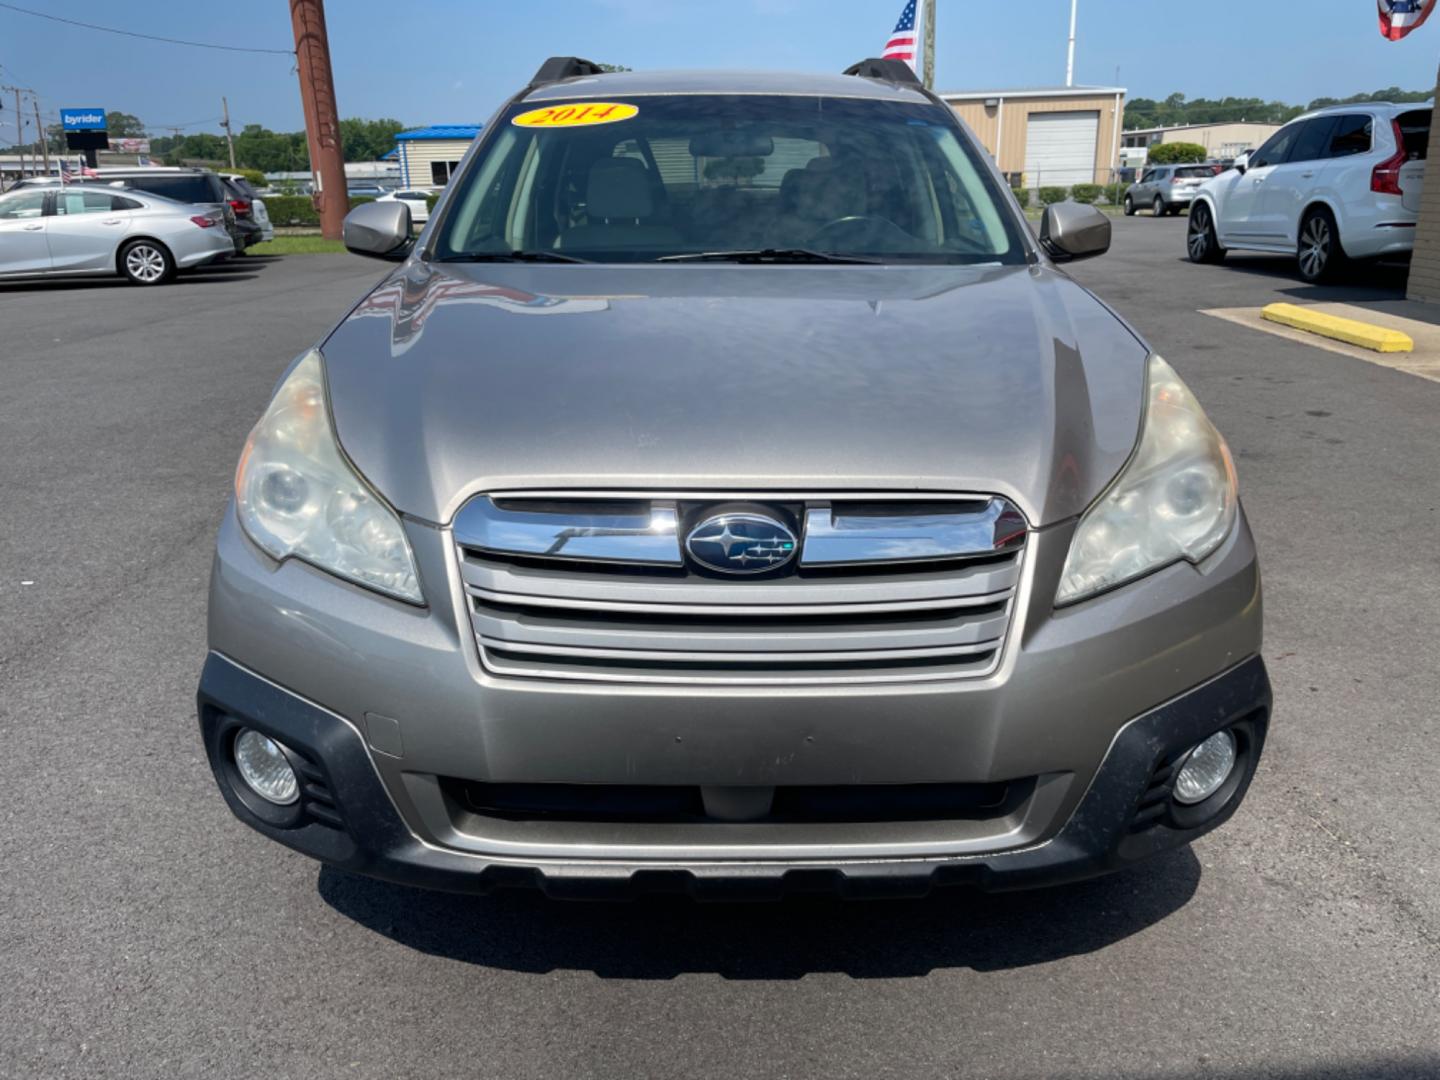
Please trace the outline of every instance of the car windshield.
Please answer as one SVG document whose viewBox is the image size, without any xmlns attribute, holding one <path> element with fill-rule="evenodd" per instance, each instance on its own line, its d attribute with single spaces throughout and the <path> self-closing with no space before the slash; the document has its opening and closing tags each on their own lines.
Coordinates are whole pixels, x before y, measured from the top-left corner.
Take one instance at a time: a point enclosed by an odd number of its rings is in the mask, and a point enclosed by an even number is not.
<svg viewBox="0 0 1440 1080">
<path fill-rule="evenodd" d="M 528 252 L 557 253 L 580 261 L 643 262 L 668 257 L 811 262 L 849 255 L 857 260 L 947 263 L 1018 263 L 1027 257 L 1015 219 L 1002 208 L 998 183 L 943 107 L 926 104 L 812 96 L 679 94 L 511 107 L 459 179 L 432 253 L 438 259 L 505 257 Z"/>
</svg>

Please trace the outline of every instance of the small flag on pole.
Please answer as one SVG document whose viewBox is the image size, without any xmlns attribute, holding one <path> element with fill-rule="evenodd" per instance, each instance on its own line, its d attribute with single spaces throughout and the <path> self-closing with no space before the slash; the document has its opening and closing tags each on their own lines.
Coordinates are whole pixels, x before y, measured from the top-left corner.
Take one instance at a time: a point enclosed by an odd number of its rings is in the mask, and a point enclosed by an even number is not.
<svg viewBox="0 0 1440 1080">
<path fill-rule="evenodd" d="M 918 71 L 919 35 L 917 12 L 917 0 L 908 0 L 896 25 L 881 54 L 882 59 L 902 60 Z"/>
<path fill-rule="evenodd" d="M 1380 32 L 1387 40 L 1398 41 L 1420 26 L 1428 19 L 1434 8 L 1436 0 L 1377 0 L 1379 12 Z"/>
<path fill-rule="evenodd" d="M 73 173 L 69 161 L 61 157 L 59 164 L 61 184 L 68 184 L 73 178 Z"/>
</svg>

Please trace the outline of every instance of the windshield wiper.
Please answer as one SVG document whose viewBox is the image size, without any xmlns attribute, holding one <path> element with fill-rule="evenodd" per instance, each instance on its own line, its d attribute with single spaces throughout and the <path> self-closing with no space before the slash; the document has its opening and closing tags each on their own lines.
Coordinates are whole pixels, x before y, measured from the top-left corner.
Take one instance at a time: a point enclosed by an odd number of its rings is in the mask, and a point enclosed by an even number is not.
<svg viewBox="0 0 1440 1080">
<path fill-rule="evenodd" d="M 684 253 L 660 257 L 655 261 L 670 262 L 731 261 L 742 263 L 819 263 L 842 264 L 875 264 L 881 260 L 866 257 L 823 252 L 804 248 L 766 248 L 760 249 Z"/>
<path fill-rule="evenodd" d="M 568 263 L 586 263 L 588 260 L 557 252 L 540 250 L 517 250 L 508 252 L 470 252 L 442 257 L 436 261 L 444 263 L 455 262 L 545 262 Z"/>
</svg>

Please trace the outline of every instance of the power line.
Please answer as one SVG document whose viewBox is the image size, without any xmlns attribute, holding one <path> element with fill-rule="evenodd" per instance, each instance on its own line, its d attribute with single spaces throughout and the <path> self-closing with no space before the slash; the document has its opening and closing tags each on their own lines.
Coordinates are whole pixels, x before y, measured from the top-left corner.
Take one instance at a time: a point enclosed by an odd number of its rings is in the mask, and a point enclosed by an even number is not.
<svg viewBox="0 0 1440 1080">
<path fill-rule="evenodd" d="M 7 2 L 0 2 L 1 8 L 68 25 L 135 38 L 143 39 L 178 45 L 224 51 L 294 56 L 294 50 L 283 50 L 225 45 L 177 39 L 120 29 L 62 17 L 26 8 Z"/>
</svg>

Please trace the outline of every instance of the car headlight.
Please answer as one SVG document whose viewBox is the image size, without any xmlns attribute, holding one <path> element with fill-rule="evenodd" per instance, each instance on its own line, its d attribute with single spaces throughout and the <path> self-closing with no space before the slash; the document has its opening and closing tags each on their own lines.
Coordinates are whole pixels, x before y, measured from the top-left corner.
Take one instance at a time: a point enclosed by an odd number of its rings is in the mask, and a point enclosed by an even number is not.
<svg viewBox="0 0 1440 1080">
<path fill-rule="evenodd" d="M 1184 559 L 1197 563 L 1219 547 L 1234 525 L 1238 511 L 1237 481 L 1230 451 L 1188 388 L 1164 360 L 1153 355 L 1148 362 L 1148 399 L 1139 446 L 1129 463 L 1108 489 L 1083 516 L 1073 537 L 1055 603 L 1071 603 Z"/>
<path fill-rule="evenodd" d="M 414 560 L 399 518 L 362 479 L 340 452 L 328 409 L 321 353 L 313 349 L 293 367 L 249 437 L 236 472 L 236 494 L 239 522 L 253 541 L 277 560 L 294 556 L 340 577 L 413 603 L 424 603 Z"/>
</svg>

